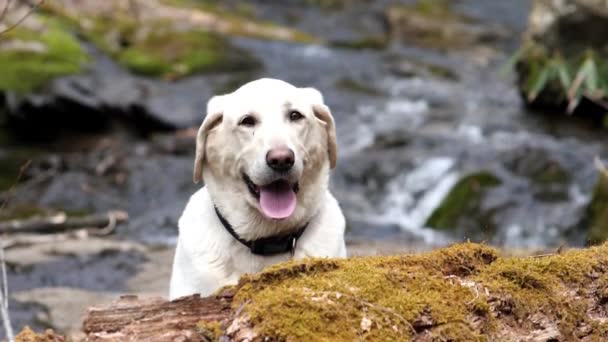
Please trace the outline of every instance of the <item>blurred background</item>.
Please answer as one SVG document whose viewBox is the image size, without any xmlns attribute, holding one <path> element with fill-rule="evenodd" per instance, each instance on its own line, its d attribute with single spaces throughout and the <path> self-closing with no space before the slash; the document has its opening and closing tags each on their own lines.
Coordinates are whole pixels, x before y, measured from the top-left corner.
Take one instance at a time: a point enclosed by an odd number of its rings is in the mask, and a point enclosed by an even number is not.
<svg viewBox="0 0 608 342">
<path fill-rule="evenodd" d="M 608 89 L 608 4 L 599 0 L 432 0 L 406 1 L 292 0 L 288 1 L 118 0 L 0 0 L 0 234 L 7 264 L 13 324 L 18 331 L 25 323 L 38 330 L 51 327 L 64 333 L 80 329 L 80 317 L 87 306 L 107 302 L 122 292 L 166 296 L 178 218 L 189 196 L 199 188 L 191 182 L 196 129 L 203 119 L 206 101 L 214 94 L 226 93 L 251 80 L 262 77 L 279 78 L 298 86 L 314 86 L 323 92 L 338 124 L 339 160 L 330 185 L 344 211 L 348 222 L 347 241 L 353 256 L 418 251 L 467 240 L 500 246 L 510 253 L 530 253 L 602 242 L 608 235 L 608 175 L 601 160 L 608 157 L 607 135 Z"/>
</svg>

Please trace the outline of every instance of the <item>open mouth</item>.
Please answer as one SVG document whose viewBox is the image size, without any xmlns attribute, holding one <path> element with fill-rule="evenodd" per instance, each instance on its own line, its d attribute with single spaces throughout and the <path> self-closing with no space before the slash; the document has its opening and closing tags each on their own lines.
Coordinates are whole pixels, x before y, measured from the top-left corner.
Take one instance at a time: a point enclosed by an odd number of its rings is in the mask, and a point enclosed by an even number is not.
<svg viewBox="0 0 608 342">
<path fill-rule="evenodd" d="M 263 186 L 257 185 L 245 174 L 243 174 L 244 180 L 250 192 L 258 201 L 264 215 L 272 219 L 284 219 L 290 217 L 296 209 L 297 199 L 296 195 L 299 190 L 299 186 L 298 183 L 291 183 L 284 179 L 279 179 Z"/>
</svg>

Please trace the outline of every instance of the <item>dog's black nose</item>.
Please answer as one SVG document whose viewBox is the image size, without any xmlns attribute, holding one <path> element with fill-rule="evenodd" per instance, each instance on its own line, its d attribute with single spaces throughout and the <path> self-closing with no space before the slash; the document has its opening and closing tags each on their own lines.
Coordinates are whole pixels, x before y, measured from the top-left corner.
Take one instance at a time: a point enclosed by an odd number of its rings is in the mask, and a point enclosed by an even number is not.
<svg viewBox="0 0 608 342">
<path fill-rule="evenodd" d="M 293 151 L 286 147 L 281 147 L 272 149 L 267 153 L 266 158 L 267 165 L 271 168 L 276 171 L 283 172 L 287 171 L 293 167 L 295 160 L 295 156 Z"/>
</svg>

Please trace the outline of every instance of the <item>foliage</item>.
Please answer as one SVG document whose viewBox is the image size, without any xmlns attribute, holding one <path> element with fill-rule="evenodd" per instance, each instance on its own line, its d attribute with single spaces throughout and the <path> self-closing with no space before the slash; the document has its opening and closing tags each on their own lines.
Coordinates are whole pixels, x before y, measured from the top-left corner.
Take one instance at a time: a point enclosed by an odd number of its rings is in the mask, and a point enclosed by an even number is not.
<svg viewBox="0 0 608 342">
<path fill-rule="evenodd" d="M 528 102 L 533 103 L 544 94 L 554 97 L 553 101 L 556 103 L 565 102 L 568 113 L 573 113 L 579 106 L 583 98 L 603 105 L 608 93 L 608 62 L 599 54 L 591 49 L 579 55 L 564 57 L 558 51 L 550 52 L 541 46 L 527 43 L 513 57 L 511 64 L 517 65 L 523 75 L 522 88 Z"/>
<path fill-rule="evenodd" d="M 22 93 L 30 92 L 37 89 L 51 79 L 60 76 L 81 72 L 89 60 L 87 54 L 76 39 L 68 32 L 61 27 L 58 22 L 49 18 L 42 18 L 46 27 L 40 32 L 21 26 L 16 27 L 3 35 L 0 45 L 6 44 L 6 48 L 0 52 L 0 90 L 12 90 Z M 10 44 L 16 44 L 24 46 L 31 43 L 39 48 L 35 50 L 15 47 L 11 49 Z"/>
</svg>

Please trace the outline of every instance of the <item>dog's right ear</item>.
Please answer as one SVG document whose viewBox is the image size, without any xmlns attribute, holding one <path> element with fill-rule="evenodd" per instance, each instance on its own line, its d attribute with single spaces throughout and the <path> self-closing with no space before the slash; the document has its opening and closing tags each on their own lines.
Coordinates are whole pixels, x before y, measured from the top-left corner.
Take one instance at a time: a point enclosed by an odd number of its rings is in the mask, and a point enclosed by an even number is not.
<svg viewBox="0 0 608 342">
<path fill-rule="evenodd" d="M 196 152 L 194 166 L 193 179 L 195 183 L 199 183 L 202 180 L 203 166 L 205 159 L 206 142 L 209 131 L 221 123 L 223 118 L 224 106 L 227 95 L 220 96 L 215 96 L 210 99 L 207 104 L 207 113 L 203 122 L 198 131 L 196 142 Z"/>
</svg>

